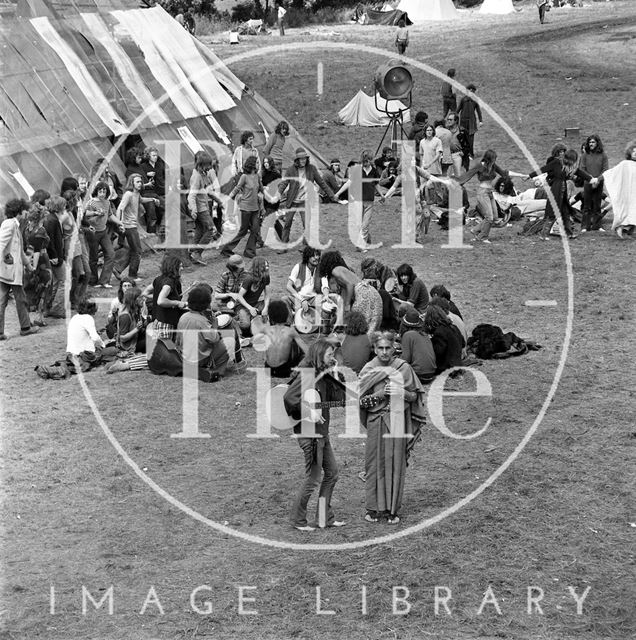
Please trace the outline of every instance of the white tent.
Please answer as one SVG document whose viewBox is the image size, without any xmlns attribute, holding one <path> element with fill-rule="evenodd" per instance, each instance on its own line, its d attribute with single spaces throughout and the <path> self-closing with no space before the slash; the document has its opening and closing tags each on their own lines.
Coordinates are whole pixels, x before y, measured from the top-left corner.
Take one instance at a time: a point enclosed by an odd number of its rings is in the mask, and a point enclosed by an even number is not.
<svg viewBox="0 0 636 640">
<path fill-rule="evenodd" d="M 396 9 L 406 12 L 411 21 L 416 24 L 439 20 L 451 20 L 457 18 L 458 14 L 452 0 L 401 0 Z"/>
<path fill-rule="evenodd" d="M 480 8 L 480 13 L 489 14 L 508 14 L 516 11 L 515 10 L 511 0 L 484 0 L 484 1 Z"/>
<path fill-rule="evenodd" d="M 366 94 L 361 89 L 352 100 L 339 111 L 338 115 L 340 120 L 347 126 L 362 126 L 369 127 L 389 125 L 390 119 L 382 110 L 376 109 L 374 98 Z M 410 113 L 407 107 L 397 100 L 388 101 L 388 110 L 393 113 L 403 109 L 403 122 L 410 122 Z M 378 108 L 383 109 L 386 102 L 383 98 L 378 95 L 377 100 Z"/>
</svg>

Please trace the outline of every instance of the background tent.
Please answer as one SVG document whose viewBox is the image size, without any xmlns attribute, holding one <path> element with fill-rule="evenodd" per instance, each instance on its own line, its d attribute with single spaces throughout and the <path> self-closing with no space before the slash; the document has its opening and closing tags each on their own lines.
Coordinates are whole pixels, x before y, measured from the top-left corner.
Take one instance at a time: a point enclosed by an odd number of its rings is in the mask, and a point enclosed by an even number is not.
<svg viewBox="0 0 636 640">
<path fill-rule="evenodd" d="M 30 189 L 43 188 L 56 193 L 64 176 L 88 173 L 98 158 L 105 156 L 121 141 L 120 153 L 110 164 L 123 177 L 121 158 L 126 149 L 136 144 L 161 147 L 161 141 L 182 140 L 182 166 L 191 166 L 194 152 L 208 146 L 227 167 L 220 175 L 221 182 L 229 181 L 229 157 L 243 130 L 254 130 L 257 146 L 265 145 L 266 135 L 285 117 L 243 83 L 207 48 L 189 34 L 160 7 L 122 10 L 120 0 L 50 0 L 29 0 L 20 5 L 22 17 L 0 18 L 0 191 L 3 199 L 28 195 Z M 303 145 L 319 164 L 327 163 L 293 128 L 284 150 L 284 167 L 292 164 L 295 147 Z M 46 15 L 38 13 L 44 4 Z"/>
<path fill-rule="evenodd" d="M 376 109 L 374 98 L 366 94 L 361 89 L 348 104 L 339 111 L 338 115 L 343 124 L 350 126 L 362 126 L 369 127 L 389 125 L 390 119 L 383 111 Z M 401 108 L 403 111 L 403 123 L 410 122 L 410 112 L 402 103 L 396 100 L 391 100 L 389 104 L 391 112 L 396 112 Z M 387 103 L 382 97 L 377 96 L 377 105 L 382 108 Z"/>
<path fill-rule="evenodd" d="M 479 9 L 480 13 L 489 14 L 506 14 L 514 12 L 515 10 L 511 0 L 485 0 Z"/>
<path fill-rule="evenodd" d="M 439 20 L 451 20 L 458 17 L 458 13 L 452 0 L 402 0 L 396 8 L 407 13 L 411 21 L 416 24 Z"/>
<path fill-rule="evenodd" d="M 400 20 L 404 19 L 406 26 L 413 24 L 408 15 L 404 11 L 398 10 L 383 11 L 370 10 L 365 11 L 367 16 L 365 24 L 384 25 L 389 25 L 394 26 L 399 24 Z"/>
</svg>

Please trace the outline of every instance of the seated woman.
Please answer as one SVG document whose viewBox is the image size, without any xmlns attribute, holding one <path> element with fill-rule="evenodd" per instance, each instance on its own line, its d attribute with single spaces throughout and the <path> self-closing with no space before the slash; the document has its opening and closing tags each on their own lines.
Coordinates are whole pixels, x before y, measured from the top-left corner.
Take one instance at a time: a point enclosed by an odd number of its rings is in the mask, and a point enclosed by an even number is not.
<svg viewBox="0 0 636 640">
<path fill-rule="evenodd" d="M 397 279 L 396 291 L 393 295 L 399 312 L 400 306 L 404 312 L 409 308 L 415 308 L 420 314 L 425 311 L 429 301 L 429 295 L 426 287 L 424 283 L 415 273 L 411 265 L 404 263 L 396 269 Z"/>
<path fill-rule="evenodd" d="M 547 199 L 536 196 L 546 195 L 537 188 L 529 189 L 520 193 L 515 189 L 511 179 L 500 177 L 495 184 L 495 190 L 493 194 L 497 207 L 500 219 L 505 219 L 508 213 L 513 207 L 517 207 L 519 211 L 519 215 L 523 215 L 542 212 L 545 210 Z M 481 213 L 479 202 L 476 209 Z"/>
<path fill-rule="evenodd" d="M 391 293 L 387 289 L 386 282 L 390 279 L 395 282 L 395 276 L 392 270 L 375 259 L 376 258 L 368 258 L 363 259 L 360 266 L 363 275 L 363 279 L 369 281 L 378 291 L 382 300 L 382 320 L 379 328 L 382 330 L 396 330 L 399 325 L 396 312 Z"/>
<path fill-rule="evenodd" d="M 462 337 L 459 331 L 453 324 L 448 316 L 440 306 L 436 305 L 429 305 L 426 311 L 424 322 L 424 329 L 431 338 L 436 359 L 436 373 L 440 373 L 450 368 L 460 366 L 462 362 Z"/>
<path fill-rule="evenodd" d="M 254 322 L 254 337 L 255 349 L 261 343 L 266 346 L 265 351 L 265 361 L 264 366 L 271 369 L 271 377 L 286 378 L 291 376 L 292 371 L 302 360 L 307 350 L 307 345 L 303 342 L 295 328 L 287 325 L 289 314 L 288 306 L 281 300 L 272 300 L 269 306 L 269 324 Z"/>
<path fill-rule="evenodd" d="M 343 365 L 351 369 L 358 375 L 364 366 L 373 356 L 373 349 L 368 334 L 368 324 L 363 314 L 357 311 L 353 311 L 348 314 L 347 321 L 344 330 L 344 336 L 340 344 L 340 348 L 337 356 Z"/>
<path fill-rule="evenodd" d="M 424 324 L 418 312 L 413 308 L 408 310 L 402 319 L 400 326 L 401 348 L 401 358 L 411 366 L 414 372 L 422 384 L 429 384 L 436 375 L 436 356 L 430 336 L 424 330 Z"/>
<path fill-rule="evenodd" d="M 105 330 L 108 337 L 112 339 L 115 338 L 117 331 L 117 319 L 119 314 L 123 308 L 124 293 L 137 285 L 133 278 L 126 277 L 122 277 L 119 282 L 117 297 L 112 299 L 109 308 L 109 312 L 107 318 L 107 322 Z"/>
<path fill-rule="evenodd" d="M 216 381 L 225 374 L 229 360 L 228 352 L 220 332 L 214 328 L 210 320 L 209 315 L 212 297 L 209 287 L 201 286 L 195 286 L 188 294 L 188 311 L 180 317 L 177 327 L 177 335 L 175 341 L 182 354 L 184 366 L 184 376 L 188 375 L 189 368 L 198 368 L 198 379 L 207 382 L 212 382 Z M 193 335 L 187 335 L 190 331 Z"/>
<path fill-rule="evenodd" d="M 268 262 L 265 258 L 258 256 L 252 260 L 250 268 L 243 281 L 236 299 L 237 304 L 236 311 L 239 326 L 244 336 L 251 335 L 250 327 L 252 319 L 259 315 L 267 316 L 270 299 L 269 289 L 270 279 Z"/>
<path fill-rule="evenodd" d="M 449 310 L 463 320 L 463 316 L 452 299 L 451 298 L 451 292 L 443 285 L 439 284 L 433 286 L 430 291 L 431 298 L 436 296 L 447 299 L 449 303 Z"/>
<path fill-rule="evenodd" d="M 77 302 L 77 313 L 70 319 L 67 329 L 67 343 L 66 347 L 67 357 L 67 363 L 72 372 L 75 372 L 75 356 L 78 360 L 79 368 L 84 372 L 105 362 L 112 361 L 117 355 L 117 347 L 105 347 L 104 342 L 97 332 L 95 325 L 94 317 L 97 312 L 97 304 L 91 299 L 84 297 Z"/>
<path fill-rule="evenodd" d="M 462 318 L 455 314 L 451 311 L 449 301 L 445 298 L 439 296 L 435 296 L 431 298 L 429 305 L 437 305 L 445 312 L 455 327 L 459 332 L 462 338 L 462 359 L 467 358 L 467 345 L 469 337 L 465 324 Z"/>
<path fill-rule="evenodd" d="M 182 290 L 181 275 L 183 264 L 179 256 L 168 253 L 163 258 L 161 264 L 161 274 L 154 279 L 152 284 L 146 289 L 145 293 L 152 293 L 152 311 L 154 320 L 153 327 L 153 332 L 156 338 L 172 339 L 180 317 L 187 305 L 182 300 Z"/>
</svg>

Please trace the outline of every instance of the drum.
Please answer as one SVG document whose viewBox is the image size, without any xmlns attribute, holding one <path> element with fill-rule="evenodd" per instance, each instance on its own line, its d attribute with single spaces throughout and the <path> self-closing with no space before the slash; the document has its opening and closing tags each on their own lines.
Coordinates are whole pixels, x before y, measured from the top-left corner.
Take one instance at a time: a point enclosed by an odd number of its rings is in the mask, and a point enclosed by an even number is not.
<svg viewBox="0 0 636 640">
<path fill-rule="evenodd" d="M 389 277 L 385 282 L 384 287 L 387 292 L 391 293 L 395 290 L 397 283 L 396 278 L 392 277 Z"/>
<path fill-rule="evenodd" d="M 294 313 L 294 325 L 297 331 L 301 334 L 309 334 L 318 330 L 318 325 L 317 327 L 314 321 L 314 310 L 310 308 L 305 312 L 300 308 Z"/>
<path fill-rule="evenodd" d="M 232 317 L 230 314 L 222 313 L 216 316 L 218 329 L 226 329 L 231 325 L 232 321 Z"/>
<path fill-rule="evenodd" d="M 231 299 L 227 301 L 225 305 L 228 310 L 233 310 L 236 306 L 236 301 L 232 299 Z"/>
</svg>

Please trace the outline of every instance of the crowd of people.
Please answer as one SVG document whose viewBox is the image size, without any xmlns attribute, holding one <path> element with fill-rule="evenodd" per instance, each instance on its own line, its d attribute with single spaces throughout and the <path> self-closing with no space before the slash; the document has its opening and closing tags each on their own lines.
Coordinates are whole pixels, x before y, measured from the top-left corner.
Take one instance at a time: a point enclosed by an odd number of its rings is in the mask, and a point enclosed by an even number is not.
<svg viewBox="0 0 636 640">
<path fill-rule="evenodd" d="M 251 346 L 263 352 L 265 365 L 272 377 L 290 380 L 284 404 L 300 433 L 303 411 L 299 366 L 320 375 L 320 397 L 344 403 L 351 392 L 337 371 L 344 367 L 360 378 L 356 398 L 368 434 L 365 466 L 367 521 L 398 523 L 406 464 L 423 419 L 422 402 L 425 389 L 438 374 L 466 363 L 468 335 L 462 315 L 441 283 L 429 289 L 411 264 L 387 265 L 366 254 L 356 269 L 336 250 L 321 252 L 303 238 L 300 259 L 286 278 L 284 290 L 272 291 L 271 265 L 263 251 L 262 223 L 269 214 L 277 215 L 278 254 L 299 246 L 290 242 L 290 232 L 297 212 L 304 227 L 308 184 L 315 183 L 324 202 L 346 203 L 361 178 L 362 210 L 359 249 L 364 255 L 383 244 L 370 239 L 376 203 L 399 194 L 403 188 L 400 161 L 389 146 L 376 158 L 365 150 L 344 169 L 335 157 L 321 173 L 303 148 L 296 149 L 292 166 L 283 171 L 283 149 L 290 131 L 287 122 L 280 122 L 262 153 L 254 144 L 254 133 L 245 130 L 232 156 L 232 181 L 226 197 L 220 185 L 214 157 L 204 150 L 196 154 L 189 182 L 183 173 L 180 215 L 182 248 L 164 252 L 159 273 L 142 288 L 139 265 L 149 237 L 165 235 L 166 168 L 155 147 L 128 150 L 125 174 L 121 180 L 104 159 L 99 159 L 90 174 L 64 178 L 58 195 L 38 188 L 29 199 L 7 201 L 0 230 L 0 340 L 5 340 L 4 315 L 11 296 L 15 303 L 22 336 L 34 334 L 52 318 L 62 318 L 75 311 L 67 326 L 67 366 L 85 371 L 104 364 L 109 372 L 151 370 L 155 374 L 191 375 L 210 383 L 247 366 L 246 349 Z M 577 198 L 581 203 L 581 233 L 601 229 L 608 197 L 614 209 L 614 228 L 620 239 L 632 234 L 636 225 L 634 206 L 636 143 L 628 145 L 624 161 L 611 170 L 599 135 L 588 136 L 580 152 L 557 143 L 539 172 L 515 175 L 499 165 L 496 151 L 489 149 L 474 163 L 474 137 L 482 117 L 474 95 L 464 96 L 457 106 L 451 85 L 443 88 L 444 117 L 430 124 L 426 113 L 418 112 L 408 137 L 416 143 L 416 203 L 421 234 L 426 234 L 432 205 L 449 208 L 448 191 L 450 183 L 463 190 L 464 208 L 469 208 L 464 185 L 478 179 L 476 210 L 482 220 L 473 230 L 475 242 L 488 244 L 490 231 L 511 207 L 544 212 L 540 237 L 547 238 L 556 218 L 555 201 L 568 237 L 575 238 L 571 214 Z M 318 485 L 327 505 L 325 526 L 340 526 L 329 505 L 338 469 L 329 441 L 329 408 L 322 408 L 317 429 L 322 438 L 299 438 L 305 461 L 306 478 L 292 509 L 291 522 L 299 531 L 313 529 L 307 520 L 307 502 Z M 184 290 L 181 274 L 185 265 L 205 266 L 202 253 L 213 241 L 222 241 L 218 249 L 227 266 L 217 283 L 195 282 Z M 113 278 L 119 283 L 103 332 L 95 324 L 97 307 L 88 289 L 113 290 Z M 391 402 L 397 395 L 404 403 L 404 427 L 410 439 L 387 438 Z M 515 192 L 511 176 L 543 179 L 531 196 Z M 236 233 L 228 240 L 224 217 L 230 199 L 237 203 Z M 243 257 L 235 252 L 245 238 Z M 578 195 L 572 192 L 571 183 L 583 188 Z M 195 234 L 190 247 L 188 224 Z"/>
</svg>

